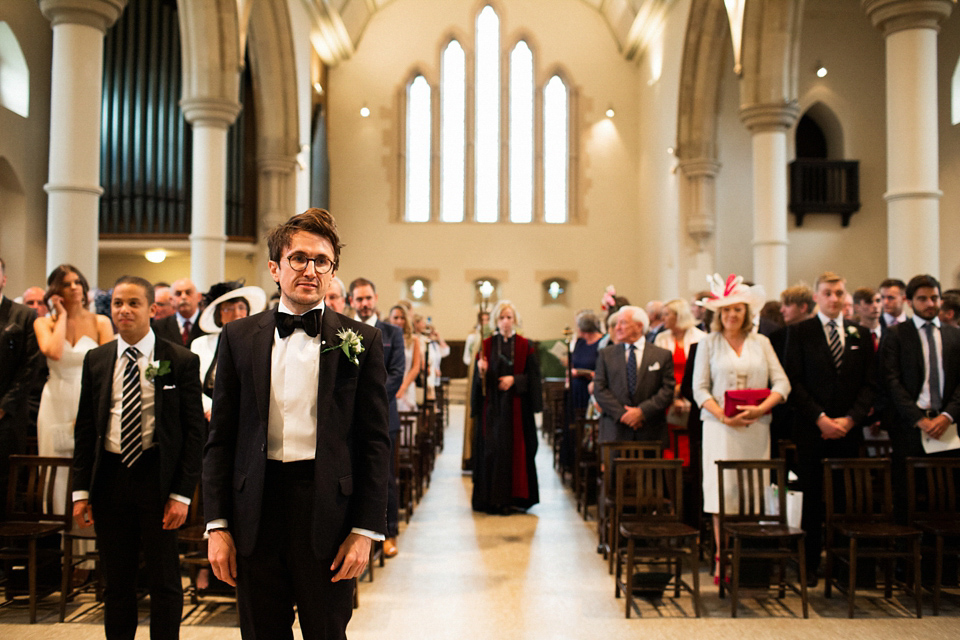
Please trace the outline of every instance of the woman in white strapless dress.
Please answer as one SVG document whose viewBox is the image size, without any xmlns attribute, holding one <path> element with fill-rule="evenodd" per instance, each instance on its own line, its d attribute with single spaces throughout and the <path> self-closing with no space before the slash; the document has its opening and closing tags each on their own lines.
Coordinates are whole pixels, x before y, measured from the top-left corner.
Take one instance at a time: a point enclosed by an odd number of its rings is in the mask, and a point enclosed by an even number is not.
<svg viewBox="0 0 960 640">
<path fill-rule="evenodd" d="M 44 456 L 65 457 L 72 458 L 74 449 L 74 427 L 79 401 L 83 360 L 88 351 L 113 339 L 113 329 L 109 319 L 92 313 L 87 309 L 89 288 L 86 280 L 74 266 L 60 265 L 50 275 L 45 297 L 52 316 L 37 318 L 34 326 L 40 350 L 46 356 L 50 375 L 43 389 L 37 421 L 39 455 Z M 66 506 L 66 475 L 59 474 L 54 487 L 55 510 L 61 513 Z"/>
</svg>

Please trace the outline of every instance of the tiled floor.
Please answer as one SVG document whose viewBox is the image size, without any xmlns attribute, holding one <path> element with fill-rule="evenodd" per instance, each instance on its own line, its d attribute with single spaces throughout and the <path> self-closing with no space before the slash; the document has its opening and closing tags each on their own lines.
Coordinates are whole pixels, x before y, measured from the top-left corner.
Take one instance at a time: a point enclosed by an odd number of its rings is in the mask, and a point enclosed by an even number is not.
<svg viewBox="0 0 960 640">
<path fill-rule="evenodd" d="M 955 638 L 960 632 L 960 609 L 956 596 L 945 600 L 940 618 L 932 618 L 928 599 L 922 621 L 911 615 L 912 601 L 896 598 L 889 603 L 873 591 L 857 599 L 857 620 L 847 620 L 844 600 L 824 600 L 821 588 L 812 591 L 810 620 L 801 619 L 799 597 L 788 595 L 783 602 L 759 592 L 748 592 L 738 620 L 729 618 L 729 600 L 720 600 L 705 567 L 701 574 L 705 618 L 694 619 L 691 598 L 685 595 L 656 602 L 641 601 L 641 617 L 624 618 L 623 601 L 614 598 L 612 579 L 596 550 L 595 521 L 584 523 L 574 508 L 572 497 L 551 467 L 550 450 L 543 443 L 537 459 L 542 501 L 525 515 L 493 516 L 472 513 L 470 506 L 471 481 L 460 473 L 463 407 L 453 405 L 444 453 L 439 456 L 431 487 L 399 539 L 401 553 L 376 572 L 374 582 L 360 584 L 360 604 L 348 629 L 351 640 L 402 640 L 520 638 L 621 638 L 647 634 L 667 638 L 711 637 L 742 640 L 743 636 L 793 638 Z M 102 637 L 100 610 L 82 602 L 71 613 L 71 623 L 51 624 L 56 618 L 49 606 L 40 625 L 26 625 L 23 609 L 0 609 L 0 638 L 14 640 Z M 239 638 L 232 606 L 209 604 L 189 612 L 181 633 L 184 639 Z M 143 623 L 137 638 L 148 638 L 148 627 Z"/>
</svg>

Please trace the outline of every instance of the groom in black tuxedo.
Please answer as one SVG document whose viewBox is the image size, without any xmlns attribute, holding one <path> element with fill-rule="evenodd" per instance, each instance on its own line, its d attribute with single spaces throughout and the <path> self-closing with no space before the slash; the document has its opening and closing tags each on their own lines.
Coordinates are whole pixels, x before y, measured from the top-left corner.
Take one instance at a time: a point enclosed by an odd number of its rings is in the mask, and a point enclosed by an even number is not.
<svg viewBox="0 0 960 640">
<path fill-rule="evenodd" d="M 24 453 L 28 427 L 27 402 L 42 362 L 33 326 L 37 314 L 29 307 L 14 302 L 2 295 L 6 282 L 4 261 L 0 258 L 0 518 L 5 512 L 9 463 L 9 455 Z"/>
<path fill-rule="evenodd" d="M 154 296 L 152 284 L 141 278 L 124 276 L 114 286 L 110 312 L 120 337 L 87 353 L 83 364 L 80 400 L 75 429 L 73 516 L 81 528 L 96 523 L 97 541 L 106 586 L 104 623 L 106 638 L 133 640 L 137 627 L 137 575 L 141 549 L 149 572 L 150 604 L 150 635 L 153 640 L 178 638 L 183 599 L 176 530 L 184 523 L 200 472 L 204 418 L 202 409 L 198 357 L 180 345 L 156 337 L 150 326 Z"/>
<path fill-rule="evenodd" d="M 208 555 L 217 578 L 236 586 L 242 637 L 275 640 L 291 638 L 295 606 L 304 639 L 344 638 L 352 607 L 355 579 L 367 565 L 372 541 L 384 539 L 390 449 L 383 341 L 380 330 L 325 309 L 324 297 L 338 266 L 341 246 L 334 219 L 326 210 L 310 209 L 274 229 L 268 239 L 270 259 L 268 265 L 281 293 L 279 308 L 229 323 L 221 334 L 212 419 L 203 462 L 204 511 L 209 535 Z"/>
</svg>

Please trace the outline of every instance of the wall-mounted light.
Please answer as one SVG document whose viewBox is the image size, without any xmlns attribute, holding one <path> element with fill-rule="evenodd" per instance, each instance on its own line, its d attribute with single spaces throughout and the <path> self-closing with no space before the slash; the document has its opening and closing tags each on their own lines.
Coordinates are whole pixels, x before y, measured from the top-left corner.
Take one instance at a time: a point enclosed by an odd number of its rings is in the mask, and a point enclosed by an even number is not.
<svg viewBox="0 0 960 640">
<path fill-rule="evenodd" d="M 319 95 L 323 95 L 323 88 L 320 82 L 314 82 L 313 87 L 314 91 Z"/>
<path fill-rule="evenodd" d="M 361 117 L 365 118 L 369 117 L 370 113 L 370 109 L 364 104 L 365 105 L 361 107 L 360 112 Z"/>
<path fill-rule="evenodd" d="M 166 251 L 163 249 L 156 249 L 154 250 L 150 250 L 145 252 L 145 257 L 149 262 L 157 264 L 162 263 L 166 259 L 167 255 Z"/>
<path fill-rule="evenodd" d="M 825 66 L 824 66 L 818 61 L 816 64 L 816 68 L 815 72 L 818 77 L 822 78 L 826 76 L 828 72 Z"/>
<path fill-rule="evenodd" d="M 613 118 L 615 115 L 615 111 L 611 104 L 607 109 L 605 113 L 606 117 L 609 118 Z"/>
</svg>

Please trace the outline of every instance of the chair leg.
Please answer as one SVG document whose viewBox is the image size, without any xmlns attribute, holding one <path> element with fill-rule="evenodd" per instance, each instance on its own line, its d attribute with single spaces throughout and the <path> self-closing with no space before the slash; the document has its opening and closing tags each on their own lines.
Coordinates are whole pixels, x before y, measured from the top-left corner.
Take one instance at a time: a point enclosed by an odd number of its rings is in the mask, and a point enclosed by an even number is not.
<svg viewBox="0 0 960 640">
<path fill-rule="evenodd" d="M 828 536 L 825 544 L 826 556 L 825 560 L 824 589 L 824 597 L 830 599 L 832 595 L 833 563 L 834 559 L 831 536 Z"/>
<path fill-rule="evenodd" d="M 935 576 L 935 580 L 933 592 L 934 597 L 933 604 L 933 615 L 938 617 L 939 613 L 942 579 L 942 569 L 944 546 L 944 539 L 942 535 L 936 535 Z"/>
<path fill-rule="evenodd" d="M 738 536 L 734 538 L 734 544 L 732 564 L 732 577 L 730 593 L 731 593 L 731 617 L 736 618 L 737 614 L 739 591 L 739 584 L 741 569 L 741 538 Z M 723 582 L 723 576 L 721 576 L 721 585 Z"/>
<path fill-rule="evenodd" d="M 682 561 L 682 556 L 677 556 L 675 559 L 676 563 L 675 568 L 675 574 L 674 597 L 679 598 L 680 597 L 681 585 Z"/>
<path fill-rule="evenodd" d="M 72 590 L 72 553 L 73 543 L 71 539 L 64 537 L 63 542 L 62 573 L 61 582 L 61 588 L 59 608 L 59 622 L 64 622 L 66 614 L 66 604 Z"/>
<path fill-rule="evenodd" d="M 914 594 L 916 602 L 916 610 L 918 619 L 922 618 L 922 592 L 921 569 L 920 536 L 919 535 L 913 539 L 914 588 Z"/>
<path fill-rule="evenodd" d="M 698 559 L 699 537 L 696 538 L 692 549 L 689 558 L 692 575 L 693 592 L 692 593 L 694 604 L 695 614 L 697 618 L 701 617 L 699 578 L 699 566 Z"/>
<path fill-rule="evenodd" d="M 28 579 L 29 601 L 29 614 L 30 624 L 36 623 L 37 591 L 37 539 L 31 538 L 28 544 Z"/>
<path fill-rule="evenodd" d="M 626 604 L 626 618 L 630 618 L 633 596 L 634 559 L 635 545 L 634 539 L 630 538 L 627 544 L 626 575 L 624 581 L 626 588 L 625 598 Z M 620 561 L 618 557 L 617 563 L 619 568 Z"/>
<path fill-rule="evenodd" d="M 856 538 L 851 538 L 849 545 L 849 577 L 847 597 L 848 597 L 848 618 L 854 618 L 854 602 L 856 587 L 857 546 L 857 542 Z"/>
<path fill-rule="evenodd" d="M 781 557 L 778 562 L 779 568 L 778 583 L 779 587 L 778 592 L 778 596 L 780 599 L 784 599 L 786 595 L 785 588 L 786 570 L 785 572 L 786 565 L 786 561 L 785 557 Z"/>
<path fill-rule="evenodd" d="M 803 537 L 798 538 L 798 555 L 797 560 L 800 579 L 800 583 L 802 606 L 802 610 L 804 619 L 808 619 L 808 603 L 807 580 L 806 570 L 805 547 L 805 542 Z"/>
</svg>

